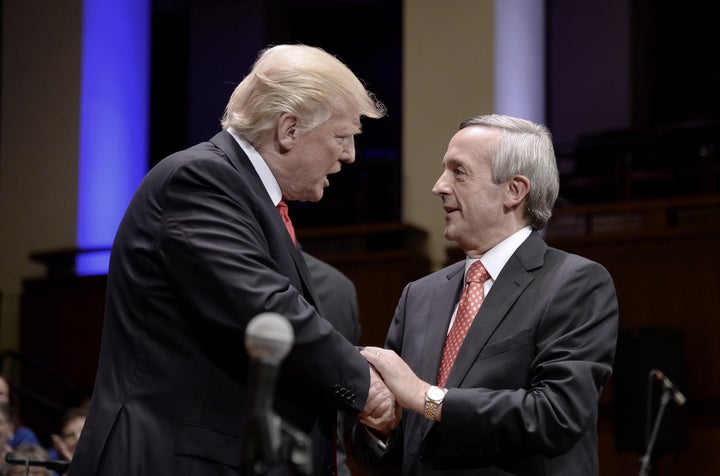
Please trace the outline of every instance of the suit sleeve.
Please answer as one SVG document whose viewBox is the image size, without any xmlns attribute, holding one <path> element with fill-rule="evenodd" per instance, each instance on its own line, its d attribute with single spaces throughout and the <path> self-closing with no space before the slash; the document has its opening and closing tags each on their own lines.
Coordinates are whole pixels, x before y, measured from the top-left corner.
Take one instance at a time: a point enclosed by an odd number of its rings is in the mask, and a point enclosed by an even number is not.
<svg viewBox="0 0 720 476">
<path fill-rule="evenodd" d="M 299 277 L 290 253 L 282 243 L 283 236 L 278 230 L 276 217 L 262 211 L 260 198 L 253 196 L 240 174 L 222 161 L 212 160 L 193 160 L 177 169 L 168 181 L 160 197 L 165 227 L 159 238 L 160 261 L 175 289 L 173 295 L 180 296 L 199 333 L 206 334 L 209 350 L 218 349 L 218 364 L 230 369 L 246 358 L 243 342 L 246 324 L 257 314 L 268 311 L 276 312 L 288 318 L 293 328 L 295 336 L 293 349 L 283 363 L 283 373 L 305 382 L 307 390 L 324 393 L 325 399 L 335 399 L 345 407 L 359 411 L 364 407 L 369 385 L 368 365 L 359 353 L 319 315 L 298 289 Z M 350 390 L 341 399 L 333 389 L 339 385 Z M 346 398 L 351 393 L 355 398 Z"/>
</svg>

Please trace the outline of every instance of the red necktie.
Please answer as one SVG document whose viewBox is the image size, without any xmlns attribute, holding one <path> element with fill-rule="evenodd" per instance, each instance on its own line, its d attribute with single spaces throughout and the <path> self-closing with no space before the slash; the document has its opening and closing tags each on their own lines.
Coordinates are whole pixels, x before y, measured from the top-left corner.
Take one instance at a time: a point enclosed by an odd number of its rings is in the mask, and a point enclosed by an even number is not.
<svg viewBox="0 0 720 476">
<path fill-rule="evenodd" d="M 288 207 L 285 201 L 282 198 L 276 207 L 278 210 L 288 232 L 294 244 L 297 246 L 295 233 L 294 228 L 290 219 L 288 211 Z"/>
<path fill-rule="evenodd" d="M 484 299 L 484 282 L 490 277 L 482 263 L 478 260 L 471 265 L 466 276 L 466 285 L 461 295 L 455 320 L 446 340 L 438 376 L 438 386 L 444 386 L 453 364 L 465 337 Z"/>
</svg>

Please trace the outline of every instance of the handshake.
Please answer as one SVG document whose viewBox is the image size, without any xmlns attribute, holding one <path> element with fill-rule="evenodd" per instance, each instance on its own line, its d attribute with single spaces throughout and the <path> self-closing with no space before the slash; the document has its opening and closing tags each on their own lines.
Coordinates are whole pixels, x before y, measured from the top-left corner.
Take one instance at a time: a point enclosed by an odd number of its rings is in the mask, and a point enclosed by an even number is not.
<svg viewBox="0 0 720 476">
<path fill-rule="evenodd" d="M 410 367 L 394 351 L 377 347 L 365 347 L 360 351 L 370 365 L 370 372 L 371 376 L 369 394 L 364 411 L 360 415 L 360 422 L 386 437 L 396 427 L 402 417 L 402 407 L 422 414 L 424 411 L 425 393 L 431 385 L 417 377 Z"/>
</svg>

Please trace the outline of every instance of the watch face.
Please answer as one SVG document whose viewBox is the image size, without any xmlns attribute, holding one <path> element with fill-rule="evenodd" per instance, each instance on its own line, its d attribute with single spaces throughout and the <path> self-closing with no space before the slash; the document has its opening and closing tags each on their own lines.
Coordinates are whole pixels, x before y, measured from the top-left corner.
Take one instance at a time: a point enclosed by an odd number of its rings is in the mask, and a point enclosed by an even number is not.
<svg viewBox="0 0 720 476">
<path fill-rule="evenodd" d="M 427 394 L 428 398 L 434 401 L 442 400 L 444 397 L 445 393 L 441 388 L 434 386 L 432 386 L 428 389 Z"/>
</svg>

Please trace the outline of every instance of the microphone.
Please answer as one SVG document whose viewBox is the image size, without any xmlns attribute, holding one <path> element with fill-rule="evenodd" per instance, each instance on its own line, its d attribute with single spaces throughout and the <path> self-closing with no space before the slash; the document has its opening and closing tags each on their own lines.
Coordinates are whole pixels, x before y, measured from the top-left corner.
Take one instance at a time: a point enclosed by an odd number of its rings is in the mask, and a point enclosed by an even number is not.
<svg viewBox="0 0 720 476">
<path fill-rule="evenodd" d="M 678 406 L 683 406 L 686 402 L 686 398 L 677 388 L 673 383 L 663 372 L 656 368 L 651 370 L 651 373 L 657 380 L 661 382 L 664 388 L 671 392 L 672 398 Z"/>
<path fill-rule="evenodd" d="M 267 312 L 255 316 L 248 324 L 245 335 L 245 348 L 250 357 L 249 377 L 247 387 L 250 391 L 245 449 L 245 462 L 251 466 L 262 464 L 274 465 L 279 463 L 282 443 L 281 420 L 272 410 L 276 381 L 281 363 L 292 347 L 294 339 L 293 329 L 288 320 L 279 314 Z"/>
</svg>

